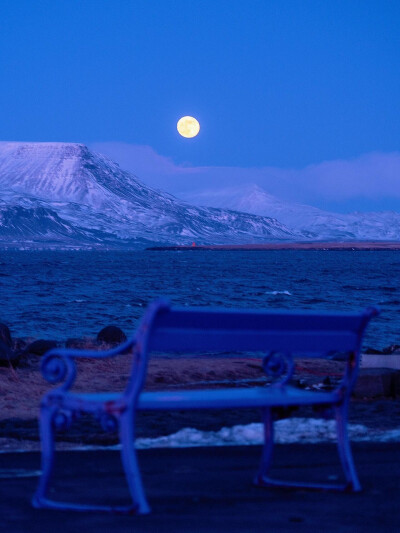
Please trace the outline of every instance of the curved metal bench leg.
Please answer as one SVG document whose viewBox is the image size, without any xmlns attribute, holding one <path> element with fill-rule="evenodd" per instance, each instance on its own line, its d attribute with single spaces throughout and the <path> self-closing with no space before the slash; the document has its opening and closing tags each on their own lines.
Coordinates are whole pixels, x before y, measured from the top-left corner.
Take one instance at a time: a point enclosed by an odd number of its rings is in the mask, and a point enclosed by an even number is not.
<svg viewBox="0 0 400 533">
<path fill-rule="evenodd" d="M 347 427 L 348 413 L 347 404 L 344 404 L 335 408 L 335 415 L 337 430 L 337 444 L 340 458 L 347 483 L 346 490 L 353 492 L 357 492 L 361 490 L 361 486 L 358 479 L 353 459 L 349 440 Z"/>
<path fill-rule="evenodd" d="M 55 440 L 54 442 L 55 433 L 53 425 L 53 420 L 56 409 L 43 406 L 42 405 L 40 415 L 40 429 L 42 453 L 41 460 L 42 474 L 39 480 L 39 484 L 36 492 L 32 500 L 33 507 L 40 508 L 45 506 L 48 489 L 52 474 L 54 462 Z"/>
<path fill-rule="evenodd" d="M 273 419 L 271 409 L 263 409 L 264 434 L 264 444 L 260 468 L 253 482 L 258 486 L 267 487 L 291 488 L 293 489 L 304 488 L 315 490 L 349 491 L 354 492 L 360 491 L 361 487 L 359 482 L 354 464 L 349 441 L 347 427 L 347 405 L 343 404 L 334 408 L 337 428 L 337 446 L 346 481 L 346 485 L 321 483 L 310 483 L 273 479 L 268 476 L 272 460 L 272 454 L 274 442 Z"/>
<path fill-rule="evenodd" d="M 62 510 L 91 511 L 96 511 L 137 514 L 145 514 L 150 512 L 142 485 L 134 444 L 134 415 L 130 412 L 121 416 L 120 423 L 120 438 L 122 446 L 121 453 L 122 461 L 125 472 L 128 485 L 133 502 L 131 506 L 122 506 L 114 507 L 105 505 L 83 504 L 61 501 L 53 501 L 47 497 L 49 485 L 51 479 L 54 463 L 55 441 L 55 431 L 53 421 L 57 409 L 54 408 L 42 407 L 40 419 L 40 429 L 42 444 L 42 473 L 37 490 L 32 499 L 32 505 L 36 508 L 46 508 Z"/>
<path fill-rule="evenodd" d="M 270 408 L 264 408 L 262 414 L 263 421 L 264 427 L 264 442 L 260 466 L 257 474 L 254 480 L 254 484 L 262 486 L 268 484 L 268 475 L 272 461 L 272 457 L 274 442 L 274 435 L 273 418 L 272 413 Z"/>
<path fill-rule="evenodd" d="M 140 514 L 146 514 L 150 512 L 150 508 L 147 501 L 143 487 L 134 442 L 134 435 L 135 417 L 134 413 L 128 410 L 120 416 L 120 422 L 121 458 L 130 492 L 133 502 L 133 512 Z"/>
</svg>

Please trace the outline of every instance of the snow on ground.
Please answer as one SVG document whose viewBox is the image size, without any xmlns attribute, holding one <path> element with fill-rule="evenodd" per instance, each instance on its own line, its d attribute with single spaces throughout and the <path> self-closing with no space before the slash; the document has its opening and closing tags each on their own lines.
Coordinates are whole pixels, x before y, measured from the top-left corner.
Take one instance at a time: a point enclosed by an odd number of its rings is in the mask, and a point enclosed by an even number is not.
<svg viewBox="0 0 400 533">
<path fill-rule="evenodd" d="M 178 447 L 215 446 L 250 445 L 263 444 L 263 427 L 261 423 L 253 423 L 246 425 L 237 425 L 230 428 L 225 427 L 218 431 L 212 431 L 206 432 L 191 428 L 185 428 L 171 435 L 154 438 L 145 438 L 137 439 L 136 448 Z M 306 418 L 292 418 L 275 422 L 275 442 L 280 444 L 293 443 L 316 443 L 326 441 L 336 442 L 336 424 L 334 420 L 329 420 Z M 354 441 L 370 441 L 379 442 L 400 441 L 400 428 L 391 430 L 370 429 L 363 425 L 349 424 L 349 431 L 350 439 Z"/>
<path fill-rule="evenodd" d="M 246 425 L 237 425 L 229 428 L 224 427 L 218 431 L 202 431 L 192 428 L 185 428 L 173 434 L 154 438 L 140 438 L 136 440 L 136 449 L 163 448 L 178 448 L 191 447 L 260 445 L 263 441 L 263 429 L 261 423 L 253 423 Z M 306 418 L 292 418 L 275 422 L 275 442 L 280 444 L 303 443 L 336 442 L 335 421 L 329 420 Z M 400 428 L 388 430 L 372 429 L 360 424 L 348 424 L 349 433 L 351 441 L 380 442 L 400 442 Z M 26 441 L 26 445 L 22 448 L 14 443 L 6 443 L 0 447 L 0 453 L 38 451 L 40 450 L 40 441 Z M 62 450 L 72 450 L 79 451 L 104 449 L 109 450 L 120 450 L 120 445 L 109 446 L 93 445 L 76 445 L 75 443 L 61 442 L 56 447 Z"/>
</svg>

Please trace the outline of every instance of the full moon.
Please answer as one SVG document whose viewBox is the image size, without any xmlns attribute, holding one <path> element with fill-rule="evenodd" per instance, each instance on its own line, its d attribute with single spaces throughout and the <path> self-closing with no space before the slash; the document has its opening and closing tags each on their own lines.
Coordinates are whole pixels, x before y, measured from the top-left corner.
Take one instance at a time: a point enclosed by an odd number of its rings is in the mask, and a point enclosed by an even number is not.
<svg viewBox="0 0 400 533">
<path fill-rule="evenodd" d="M 200 125 L 198 121 L 194 118 L 190 116 L 185 116 L 180 118 L 177 124 L 177 129 L 180 135 L 186 138 L 190 138 L 194 137 L 198 134 L 200 129 Z"/>
</svg>

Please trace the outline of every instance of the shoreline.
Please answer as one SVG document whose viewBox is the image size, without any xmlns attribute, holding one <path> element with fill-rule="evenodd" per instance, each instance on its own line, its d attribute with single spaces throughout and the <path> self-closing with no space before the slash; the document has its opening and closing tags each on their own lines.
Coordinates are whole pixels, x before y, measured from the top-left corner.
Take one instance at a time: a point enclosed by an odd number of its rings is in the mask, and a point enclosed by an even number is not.
<svg viewBox="0 0 400 533">
<path fill-rule="evenodd" d="M 282 250 L 334 251 L 400 251 L 400 242 L 386 241 L 351 241 L 347 242 L 299 242 L 252 244 L 246 244 L 206 245 L 197 245 L 157 246 L 149 247 L 144 250 L 149 251 L 259 251 Z"/>
</svg>

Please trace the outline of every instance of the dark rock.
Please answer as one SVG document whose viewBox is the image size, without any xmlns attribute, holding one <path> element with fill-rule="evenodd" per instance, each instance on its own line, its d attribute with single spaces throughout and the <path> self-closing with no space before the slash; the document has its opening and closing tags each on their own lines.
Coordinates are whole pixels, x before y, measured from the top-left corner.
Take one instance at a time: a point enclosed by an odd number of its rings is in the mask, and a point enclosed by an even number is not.
<svg viewBox="0 0 400 533">
<path fill-rule="evenodd" d="M 395 344 L 383 349 L 382 353 L 385 354 L 387 354 L 400 353 L 400 345 Z"/>
<path fill-rule="evenodd" d="M 26 347 L 32 342 L 32 338 L 13 338 L 12 355 L 12 364 L 15 368 L 15 366 L 26 368 L 27 367 L 38 366 L 32 359 L 32 354 L 26 351 Z"/>
<path fill-rule="evenodd" d="M 22 338 L 17 338 L 13 340 L 13 349 L 18 352 L 19 351 L 21 352 L 25 350 L 29 343 L 30 342 Z"/>
<path fill-rule="evenodd" d="M 380 350 L 375 349 L 370 347 L 366 347 L 363 351 L 363 353 L 368 354 L 372 354 L 376 355 L 378 354 L 382 354 L 385 353 Z"/>
<path fill-rule="evenodd" d="M 4 367 L 8 367 L 11 365 L 14 367 L 18 365 L 21 354 L 12 350 L 3 340 L 0 340 L 0 366 Z"/>
<path fill-rule="evenodd" d="M 12 339 L 10 331 L 8 327 L 4 324 L 0 323 L 0 341 L 1 341 L 6 345 L 11 348 L 12 344 Z"/>
<path fill-rule="evenodd" d="M 58 344 L 56 341 L 46 340 L 41 339 L 35 341 L 28 345 L 25 349 L 25 353 L 29 353 L 41 356 L 51 349 L 56 348 Z"/>
<path fill-rule="evenodd" d="M 0 365 L 3 366 L 8 366 L 9 360 L 11 354 L 11 350 L 9 346 L 2 340 L 0 340 Z M 2 363 L 4 362 L 5 364 Z"/>
<path fill-rule="evenodd" d="M 125 334 L 118 326 L 111 325 L 104 328 L 98 333 L 97 337 L 97 341 L 109 344 L 120 344 L 128 339 Z"/>
</svg>

